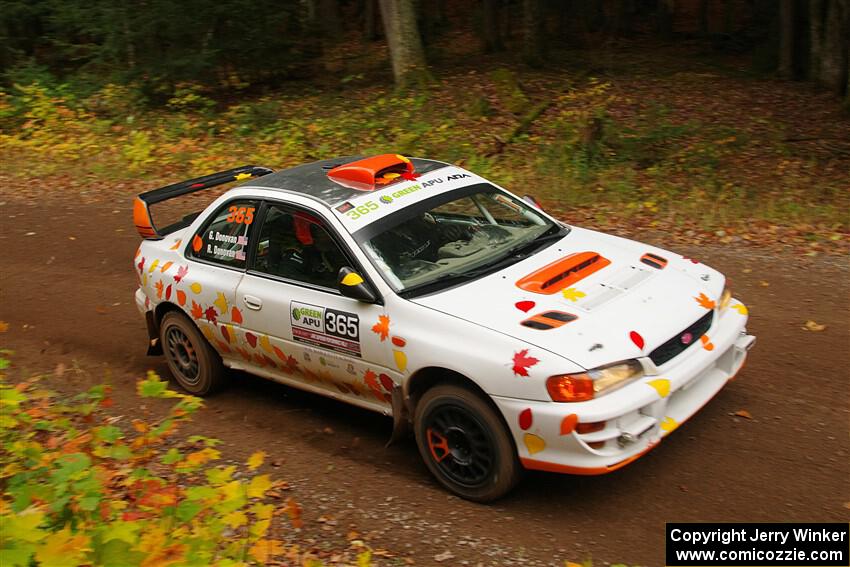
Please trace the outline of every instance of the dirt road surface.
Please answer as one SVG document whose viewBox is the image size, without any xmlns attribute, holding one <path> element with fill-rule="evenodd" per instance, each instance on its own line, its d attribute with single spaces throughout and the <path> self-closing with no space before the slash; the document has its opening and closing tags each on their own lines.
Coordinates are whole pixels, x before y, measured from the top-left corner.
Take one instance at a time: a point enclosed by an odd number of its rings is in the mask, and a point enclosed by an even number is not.
<svg viewBox="0 0 850 567">
<path fill-rule="evenodd" d="M 410 557 L 419 565 L 563 565 L 564 558 L 577 561 L 592 557 L 596 566 L 617 563 L 663 565 L 665 521 L 848 521 L 850 467 L 848 380 L 850 373 L 848 258 L 804 256 L 749 248 L 675 248 L 730 275 L 736 293 L 751 309 L 750 331 L 759 337 L 746 368 L 710 404 L 648 455 L 616 473 L 598 477 L 576 477 L 530 472 L 515 492 L 493 505 L 476 505 L 448 495 L 432 481 L 411 440 L 385 448 L 392 422 L 386 418 L 240 373 L 233 376 L 234 387 L 211 399 L 190 428 L 223 441 L 224 457 L 241 460 L 258 449 L 269 452 L 270 472 L 292 484 L 291 494 L 304 505 L 305 534 L 318 547 L 345 544 L 345 534 L 354 529 L 373 547 L 387 549 L 397 555 L 386 563 L 401 564 Z M 133 385 L 150 368 L 168 377 L 163 359 L 145 357 L 146 329 L 131 299 L 137 282 L 131 264 L 139 239 L 132 226 L 128 198 L 113 204 L 78 204 L 50 199 L 39 205 L 15 195 L 0 193 L 0 249 L 2 253 L 0 319 L 11 324 L 1 343 L 16 351 L 14 373 L 46 372 L 53 386 L 70 392 L 107 379 L 116 387 L 117 412 L 139 412 Z M 827 326 L 820 333 L 801 329 L 807 319 Z M 54 372 L 60 362 L 66 369 L 60 378 Z M 744 409 L 752 418 L 734 415 Z"/>
</svg>

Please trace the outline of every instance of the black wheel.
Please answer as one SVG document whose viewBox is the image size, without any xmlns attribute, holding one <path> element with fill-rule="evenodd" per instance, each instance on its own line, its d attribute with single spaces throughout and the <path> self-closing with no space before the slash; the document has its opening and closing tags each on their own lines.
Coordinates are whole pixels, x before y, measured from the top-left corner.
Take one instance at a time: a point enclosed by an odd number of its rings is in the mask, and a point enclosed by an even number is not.
<svg viewBox="0 0 850 567">
<path fill-rule="evenodd" d="M 420 453 L 428 468 L 441 484 L 459 496 L 472 501 L 485 502 L 495 500 L 510 491 L 520 478 L 521 470 L 514 445 L 505 426 L 493 408 L 477 394 L 465 388 L 453 385 L 439 385 L 426 392 L 416 406 L 414 422 L 415 435 Z"/>
<path fill-rule="evenodd" d="M 176 382 L 189 393 L 198 396 L 206 396 L 218 390 L 225 383 L 226 371 L 219 356 L 200 333 L 196 326 L 179 312 L 171 311 L 164 316 L 160 325 L 160 338 L 169 368 Z"/>
</svg>

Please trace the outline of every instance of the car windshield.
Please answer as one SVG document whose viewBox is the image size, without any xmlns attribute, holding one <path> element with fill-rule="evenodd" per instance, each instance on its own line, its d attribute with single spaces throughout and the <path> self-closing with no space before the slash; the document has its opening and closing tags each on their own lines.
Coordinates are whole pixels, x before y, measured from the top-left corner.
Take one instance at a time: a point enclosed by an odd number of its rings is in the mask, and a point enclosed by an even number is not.
<svg viewBox="0 0 850 567">
<path fill-rule="evenodd" d="M 446 194 L 408 207 L 367 228 L 364 235 L 356 235 L 363 249 L 388 282 L 401 294 L 407 296 L 434 291 L 462 281 L 468 281 L 514 262 L 563 236 L 567 229 L 554 223 L 527 204 L 488 184 L 482 184 Z"/>
</svg>

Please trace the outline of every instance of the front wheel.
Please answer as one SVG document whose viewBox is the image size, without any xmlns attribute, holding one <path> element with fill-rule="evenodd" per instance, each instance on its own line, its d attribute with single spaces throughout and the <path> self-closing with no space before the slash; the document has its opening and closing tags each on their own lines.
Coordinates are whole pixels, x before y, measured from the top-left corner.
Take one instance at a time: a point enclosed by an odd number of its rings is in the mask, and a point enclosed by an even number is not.
<svg viewBox="0 0 850 567">
<path fill-rule="evenodd" d="M 224 383 L 226 376 L 226 371 L 219 356 L 189 319 L 175 310 L 165 314 L 160 325 L 160 338 L 169 368 L 176 382 L 189 393 L 198 396 L 206 396 L 218 390 Z"/>
<path fill-rule="evenodd" d="M 501 497 L 513 488 L 520 478 L 521 470 L 513 443 L 504 424 L 492 407 L 478 395 L 468 389 L 453 385 L 439 385 L 427 391 L 416 406 L 414 421 L 415 436 L 420 453 L 430 471 L 442 485 L 463 498 L 479 502 L 488 502 Z"/>
</svg>

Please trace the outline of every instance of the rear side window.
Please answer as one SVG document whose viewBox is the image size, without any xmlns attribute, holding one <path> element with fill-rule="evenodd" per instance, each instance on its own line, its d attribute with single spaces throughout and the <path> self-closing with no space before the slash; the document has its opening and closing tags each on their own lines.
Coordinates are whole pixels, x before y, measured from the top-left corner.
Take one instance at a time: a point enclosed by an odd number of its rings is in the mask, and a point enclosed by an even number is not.
<svg viewBox="0 0 850 567">
<path fill-rule="evenodd" d="M 248 249 L 249 232 L 254 222 L 258 208 L 258 201 L 241 199 L 228 202 L 220 208 L 193 238 L 191 255 L 197 258 L 218 264 L 239 268 L 245 268 Z"/>
</svg>

